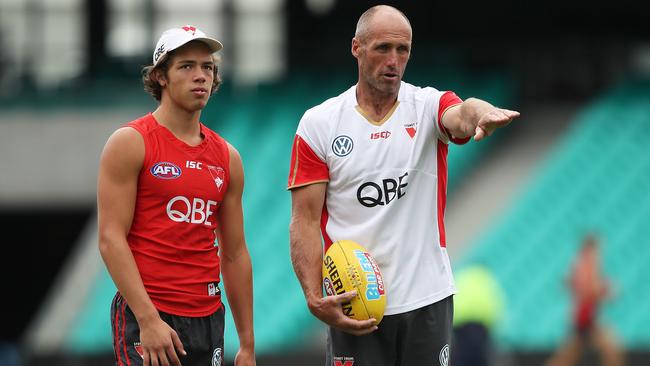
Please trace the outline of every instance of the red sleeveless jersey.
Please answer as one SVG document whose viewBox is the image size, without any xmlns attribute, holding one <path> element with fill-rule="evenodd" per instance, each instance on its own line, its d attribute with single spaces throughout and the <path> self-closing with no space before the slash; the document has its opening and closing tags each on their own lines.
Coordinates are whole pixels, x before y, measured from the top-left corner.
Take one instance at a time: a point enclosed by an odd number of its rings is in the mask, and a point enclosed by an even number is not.
<svg viewBox="0 0 650 366">
<path fill-rule="evenodd" d="M 217 213 L 229 184 L 229 151 L 225 140 L 204 125 L 200 126 L 204 139 L 198 146 L 190 146 L 178 139 L 150 114 L 126 124 L 143 135 L 145 146 L 144 162 L 139 176 L 133 221 L 127 239 L 148 294 L 158 310 L 179 316 L 197 317 L 209 315 L 221 307 L 221 295 L 218 285 L 220 281 L 220 265 L 216 243 Z"/>
</svg>

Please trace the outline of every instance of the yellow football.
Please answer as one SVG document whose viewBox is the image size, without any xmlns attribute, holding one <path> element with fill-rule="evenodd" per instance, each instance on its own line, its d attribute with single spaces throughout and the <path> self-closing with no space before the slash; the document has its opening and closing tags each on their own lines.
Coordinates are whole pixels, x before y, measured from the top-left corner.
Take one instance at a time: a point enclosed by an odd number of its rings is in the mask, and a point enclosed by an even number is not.
<svg viewBox="0 0 650 366">
<path fill-rule="evenodd" d="M 372 318 L 376 319 L 375 324 L 379 324 L 383 317 L 386 304 L 386 297 L 384 283 L 378 266 L 373 258 L 367 250 L 359 244 L 350 240 L 341 240 L 331 244 L 325 254 L 322 268 L 324 292 L 329 296 L 355 290 L 358 295 L 349 302 L 342 304 L 344 314 L 354 319 L 363 320 Z"/>
</svg>

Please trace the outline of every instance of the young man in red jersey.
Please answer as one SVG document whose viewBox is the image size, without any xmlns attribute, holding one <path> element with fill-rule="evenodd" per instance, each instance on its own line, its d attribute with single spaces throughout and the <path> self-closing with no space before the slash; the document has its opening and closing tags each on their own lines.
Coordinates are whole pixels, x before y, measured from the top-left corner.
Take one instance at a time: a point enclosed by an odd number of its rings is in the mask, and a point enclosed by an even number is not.
<svg viewBox="0 0 650 366">
<path fill-rule="evenodd" d="M 155 111 L 128 123 L 110 136 L 101 155 L 98 179 L 99 250 L 118 290 L 112 303 L 111 316 L 116 365 L 222 365 L 223 356 L 224 308 L 219 287 L 221 273 L 241 344 L 234 361 L 237 366 L 255 366 L 252 303 L 252 274 L 250 258 L 244 238 L 242 205 L 243 167 L 237 150 L 217 134 L 200 122 L 201 111 L 220 84 L 214 53 L 222 48 L 222 44 L 191 25 L 167 30 L 160 37 L 153 54 L 153 64 L 142 71 L 145 89 L 161 103 Z"/>
</svg>

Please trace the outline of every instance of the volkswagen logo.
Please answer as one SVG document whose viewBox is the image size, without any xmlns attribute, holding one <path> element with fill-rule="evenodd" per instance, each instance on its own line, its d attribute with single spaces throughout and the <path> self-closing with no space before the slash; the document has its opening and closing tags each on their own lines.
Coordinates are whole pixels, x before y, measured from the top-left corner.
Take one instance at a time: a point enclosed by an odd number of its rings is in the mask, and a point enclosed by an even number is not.
<svg viewBox="0 0 650 366">
<path fill-rule="evenodd" d="M 347 156 L 353 149 L 353 140 L 349 137 L 344 135 L 340 135 L 335 138 L 332 145 L 332 149 L 335 155 L 342 157 Z"/>
</svg>

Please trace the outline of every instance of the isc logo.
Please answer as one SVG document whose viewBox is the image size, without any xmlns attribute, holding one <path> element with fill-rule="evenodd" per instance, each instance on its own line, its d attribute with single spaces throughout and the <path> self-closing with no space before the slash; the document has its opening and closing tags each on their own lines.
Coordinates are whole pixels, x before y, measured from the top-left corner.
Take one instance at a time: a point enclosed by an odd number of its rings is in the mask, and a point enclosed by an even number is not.
<svg viewBox="0 0 650 366">
<path fill-rule="evenodd" d="M 391 133 L 390 131 L 383 131 L 379 132 L 371 133 L 370 138 L 371 140 L 378 139 L 387 139 L 390 137 Z"/>
<path fill-rule="evenodd" d="M 202 169 L 202 164 L 201 162 L 193 161 L 186 161 L 186 167 L 189 168 L 200 170 Z"/>
<path fill-rule="evenodd" d="M 175 179 L 181 176 L 181 169 L 176 165 L 172 163 L 168 162 L 159 162 L 154 165 L 150 170 L 151 173 L 154 177 L 162 179 Z"/>
</svg>

